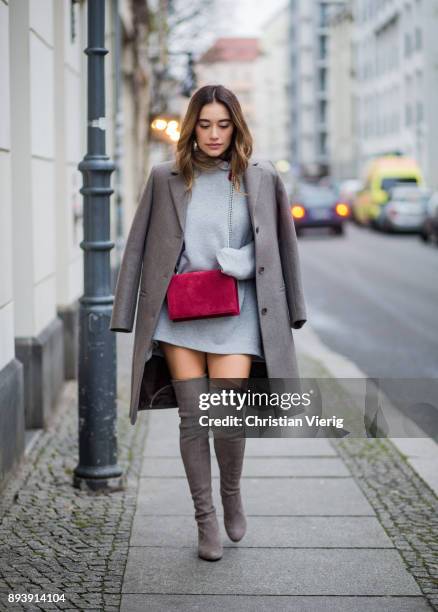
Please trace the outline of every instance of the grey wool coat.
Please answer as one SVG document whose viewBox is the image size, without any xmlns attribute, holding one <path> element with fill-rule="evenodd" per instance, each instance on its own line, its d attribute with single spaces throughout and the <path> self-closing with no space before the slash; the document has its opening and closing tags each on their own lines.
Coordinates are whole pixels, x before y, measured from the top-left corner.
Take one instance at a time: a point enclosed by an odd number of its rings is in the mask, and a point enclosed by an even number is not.
<svg viewBox="0 0 438 612">
<path fill-rule="evenodd" d="M 131 423 L 135 425 L 138 410 L 176 407 L 177 403 L 164 357 L 153 353 L 152 338 L 171 277 L 183 245 L 185 220 L 189 198 L 184 181 L 176 169 L 174 161 L 159 163 L 153 167 L 143 191 L 126 243 L 116 286 L 110 329 L 116 332 L 131 332 L 135 323 L 135 332 L 132 362 L 130 415 Z M 299 329 L 307 320 L 302 284 L 296 234 L 287 194 L 282 181 L 271 162 L 251 160 L 243 176 L 243 187 L 248 195 L 248 204 L 255 242 L 256 286 L 259 319 L 265 359 L 254 356 L 250 374 L 251 378 L 299 378 L 292 329 Z"/>
</svg>

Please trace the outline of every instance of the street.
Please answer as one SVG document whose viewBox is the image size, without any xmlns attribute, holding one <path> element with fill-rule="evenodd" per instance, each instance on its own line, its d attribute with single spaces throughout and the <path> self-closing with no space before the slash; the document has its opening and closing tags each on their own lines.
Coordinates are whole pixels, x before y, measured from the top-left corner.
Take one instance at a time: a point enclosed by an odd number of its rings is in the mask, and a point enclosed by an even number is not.
<svg viewBox="0 0 438 612">
<path fill-rule="evenodd" d="M 303 276 L 308 308 L 309 321 L 326 344 L 353 360 L 368 376 L 397 378 L 438 377 L 438 331 L 435 308 L 438 301 L 438 252 L 433 246 L 423 244 L 416 235 L 392 235 L 382 234 L 348 223 L 345 237 L 333 237 L 325 230 L 309 230 L 300 240 L 299 245 L 303 268 Z"/>
<path fill-rule="evenodd" d="M 309 321 L 324 343 L 354 362 L 367 376 L 379 378 L 422 379 L 438 377 L 438 332 L 436 321 L 438 254 L 435 247 L 422 243 L 417 235 L 383 234 L 348 223 L 344 237 L 333 236 L 326 229 L 306 231 L 300 239 L 299 244 Z M 437 436 L 436 413 L 426 409 L 410 415 L 430 435 Z"/>
</svg>

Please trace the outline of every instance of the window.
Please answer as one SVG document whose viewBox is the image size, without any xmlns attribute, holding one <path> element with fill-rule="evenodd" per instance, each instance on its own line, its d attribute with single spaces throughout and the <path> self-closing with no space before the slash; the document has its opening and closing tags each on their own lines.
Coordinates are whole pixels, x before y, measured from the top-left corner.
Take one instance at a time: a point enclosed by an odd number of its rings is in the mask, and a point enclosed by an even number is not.
<svg viewBox="0 0 438 612">
<path fill-rule="evenodd" d="M 326 74 L 327 72 L 325 68 L 320 68 L 318 72 L 318 82 L 319 90 L 321 91 L 325 91 L 326 89 Z"/>
<path fill-rule="evenodd" d="M 327 103 L 324 99 L 319 102 L 319 119 L 321 123 L 325 123 L 327 118 Z"/>
<path fill-rule="evenodd" d="M 405 109 L 405 122 L 406 126 L 410 126 L 412 123 L 412 118 L 413 120 L 412 113 L 412 108 L 411 104 L 406 104 Z"/>
<path fill-rule="evenodd" d="M 405 55 L 406 56 L 408 57 L 411 53 L 412 48 L 411 43 L 411 36 L 409 33 L 405 33 L 404 39 Z"/>
<path fill-rule="evenodd" d="M 416 70 L 415 77 L 415 85 L 416 93 L 417 97 L 421 100 L 424 96 L 423 89 L 423 74 L 421 70 Z"/>
<path fill-rule="evenodd" d="M 327 153 L 327 133 L 323 132 L 322 131 L 319 135 L 319 142 L 320 154 L 322 155 L 326 155 Z"/>
<path fill-rule="evenodd" d="M 403 183 L 408 184 L 417 183 L 417 179 L 413 177 L 408 177 L 404 178 L 398 177 L 386 178 L 382 180 L 381 186 L 382 190 L 387 192 L 394 187 L 399 184 Z"/>
<path fill-rule="evenodd" d="M 319 39 L 319 57 L 320 59 L 324 59 L 327 55 L 327 36 L 320 36 Z"/>
<path fill-rule="evenodd" d="M 328 24 L 328 5 L 321 2 L 320 7 L 320 27 L 326 27 Z"/>
<path fill-rule="evenodd" d="M 415 30 L 415 44 L 416 50 L 420 50 L 422 47 L 422 32 L 421 28 L 417 27 Z"/>
</svg>

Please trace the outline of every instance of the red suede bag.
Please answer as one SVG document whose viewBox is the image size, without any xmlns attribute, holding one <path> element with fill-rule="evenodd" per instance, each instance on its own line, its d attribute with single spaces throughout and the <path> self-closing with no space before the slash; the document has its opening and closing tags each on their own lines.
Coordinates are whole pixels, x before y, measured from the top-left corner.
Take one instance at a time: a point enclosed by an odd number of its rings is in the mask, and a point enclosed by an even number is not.
<svg viewBox="0 0 438 612">
<path fill-rule="evenodd" d="M 173 275 L 167 291 L 167 301 L 169 318 L 175 321 L 235 315 L 240 314 L 237 283 L 236 279 L 223 273 L 219 270 L 210 270 L 191 272 Z"/>
<path fill-rule="evenodd" d="M 240 314 L 237 280 L 233 277 L 225 274 L 219 269 L 173 274 L 167 292 L 167 302 L 169 318 L 174 321 L 180 321 L 236 315 Z M 232 214 L 233 184 L 230 179 L 230 194 L 228 214 L 228 239 L 227 246 L 230 246 L 232 226 Z"/>
</svg>

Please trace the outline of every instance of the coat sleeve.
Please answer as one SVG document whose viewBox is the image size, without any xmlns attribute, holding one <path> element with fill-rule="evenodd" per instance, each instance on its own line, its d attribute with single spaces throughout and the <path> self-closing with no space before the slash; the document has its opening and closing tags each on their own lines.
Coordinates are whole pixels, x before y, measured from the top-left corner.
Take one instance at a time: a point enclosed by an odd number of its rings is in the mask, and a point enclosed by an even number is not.
<svg viewBox="0 0 438 612">
<path fill-rule="evenodd" d="M 289 201 L 284 184 L 276 170 L 276 197 L 278 218 L 278 236 L 281 262 L 285 285 L 291 325 L 292 329 L 298 329 L 302 327 L 307 319 L 302 282 L 297 240 L 294 221 L 291 214 Z"/>
<path fill-rule="evenodd" d="M 152 205 L 153 177 L 154 168 L 152 168 L 135 213 L 125 246 L 117 281 L 110 325 L 110 331 L 131 332 L 133 327 L 144 250 L 145 240 Z"/>
</svg>

